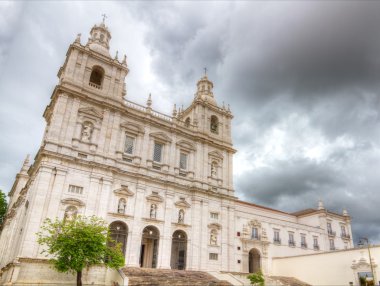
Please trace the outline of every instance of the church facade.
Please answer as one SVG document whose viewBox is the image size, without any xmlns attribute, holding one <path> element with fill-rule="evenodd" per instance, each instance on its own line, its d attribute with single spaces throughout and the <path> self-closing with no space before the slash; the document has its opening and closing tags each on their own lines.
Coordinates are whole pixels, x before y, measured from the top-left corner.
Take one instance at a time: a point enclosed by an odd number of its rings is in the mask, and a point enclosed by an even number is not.
<svg viewBox="0 0 380 286">
<path fill-rule="evenodd" d="M 97 216 L 107 221 L 114 239 L 122 243 L 127 267 L 138 267 L 208 271 L 255 272 L 260 268 L 265 273 L 272 273 L 272 257 L 286 257 L 354 247 L 348 211 L 338 214 L 326 210 L 320 201 L 317 208 L 288 213 L 238 200 L 233 189 L 233 156 L 236 151 L 233 147 L 231 135 L 232 113 L 228 107 L 218 105 L 213 92 L 213 84 L 205 74 L 198 82 L 193 102 L 185 109 L 174 108 L 171 116 L 153 110 L 150 96 L 144 106 L 129 101 L 126 92 L 125 79 L 129 71 L 126 58 L 111 57 L 109 51 L 110 33 L 104 22 L 92 28 L 88 42 L 82 46 L 79 35 L 68 49 L 65 61 L 58 73 L 59 82 L 43 115 L 46 121 L 46 127 L 41 146 L 32 164 L 26 159 L 9 194 L 9 208 L 1 230 L 0 245 L 0 267 L 2 271 L 2 282 L 26 278 L 31 269 L 46 259 L 41 253 L 36 234 L 46 218 L 69 218 L 76 215 Z"/>
</svg>

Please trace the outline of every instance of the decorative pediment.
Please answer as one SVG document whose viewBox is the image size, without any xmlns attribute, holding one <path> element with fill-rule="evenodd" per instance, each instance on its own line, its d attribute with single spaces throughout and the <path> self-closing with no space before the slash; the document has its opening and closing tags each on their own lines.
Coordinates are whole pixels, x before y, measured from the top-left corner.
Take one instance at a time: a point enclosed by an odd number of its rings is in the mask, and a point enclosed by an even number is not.
<svg viewBox="0 0 380 286">
<path fill-rule="evenodd" d="M 181 147 L 188 150 L 195 151 L 196 149 L 195 145 L 192 143 L 188 141 L 182 140 L 181 140 L 176 143 L 176 144 Z"/>
<path fill-rule="evenodd" d="M 248 224 L 249 227 L 259 227 L 257 228 L 261 227 L 261 223 L 257 220 L 251 220 Z"/>
<path fill-rule="evenodd" d="M 72 205 L 80 207 L 83 207 L 85 205 L 81 200 L 74 198 L 65 198 L 67 199 L 62 199 L 61 202 L 63 205 Z"/>
<path fill-rule="evenodd" d="M 178 200 L 180 201 L 175 202 L 175 206 L 179 207 L 180 208 L 190 208 L 191 206 L 190 204 L 183 199 Z"/>
<path fill-rule="evenodd" d="M 93 107 L 83 107 L 78 110 L 78 113 L 81 114 L 86 115 L 92 118 L 101 119 L 102 119 L 103 115 L 102 115 L 101 111 L 100 111 Z"/>
<path fill-rule="evenodd" d="M 132 122 L 127 121 L 120 124 L 120 127 L 125 129 L 125 130 L 130 132 L 140 134 L 144 134 L 144 128 L 142 126 Z"/>
<path fill-rule="evenodd" d="M 170 142 L 172 141 L 170 137 L 164 133 L 162 132 L 153 132 L 155 133 L 150 133 L 150 136 L 160 141 L 166 142 Z"/>
<path fill-rule="evenodd" d="M 157 193 L 153 193 L 145 198 L 149 201 L 150 201 L 159 203 L 164 201 L 163 197 L 161 196 Z"/>
<path fill-rule="evenodd" d="M 123 196 L 132 196 L 135 194 L 132 191 L 131 192 L 127 186 L 122 186 L 121 188 L 114 190 L 114 192 L 116 195 Z"/>
<path fill-rule="evenodd" d="M 208 223 L 208 228 L 212 229 L 216 229 L 219 230 L 223 227 L 218 223 L 210 223 L 209 225 Z"/>
<path fill-rule="evenodd" d="M 222 160 L 223 158 L 223 157 L 222 153 L 216 150 L 213 151 L 208 153 L 209 156 L 212 157 L 217 158 Z"/>
</svg>

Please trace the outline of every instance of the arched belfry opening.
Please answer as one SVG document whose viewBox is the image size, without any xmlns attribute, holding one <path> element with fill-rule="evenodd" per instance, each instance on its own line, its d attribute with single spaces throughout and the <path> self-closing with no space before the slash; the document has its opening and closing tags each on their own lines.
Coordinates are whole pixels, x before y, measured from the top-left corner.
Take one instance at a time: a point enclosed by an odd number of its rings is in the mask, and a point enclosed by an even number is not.
<svg viewBox="0 0 380 286">
<path fill-rule="evenodd" d="M 104 75 L 104 69 L 99 66 L 94 66 L 91 73 L 90 78 L 89 84 L 92 86 L 100 88 L 102 86 Z"/>
<path fill-rule="evenodd" d="M 155 268 L 157 267 L 159 239 L 160 235 L 159 231 L 156 227 L 152 226 L 149 226 L 145 227 L 142 233 L 142 240 L 140 254 L 140 267 L 147 268 Z"/>
<path fill-rule="evenodd" d="M 113 240 L 117 243 L 120 243 L 121 245 L 123 254 L 125 255 L 126 249 L 127 237 L 128 233 L 128 229 L 127 225 L 123 222 L 119 221 L 115 221 L 111 223 L 109 227 L 110 229 L 110 235 L 112 239 Z"/>
<path fill-rule="evenodd" d="M 258 272 L 261 268 L 261 257 L 260 252 L 256 249 L 254 248 L 250 250 L 249 255 L 249 273 L 254 273 Z"/>
<path fill-rule="evenodd" d="M 219 132 L 219 121 L 217 117 L 218 116 L 212 115 L 210 121 L 210 130 L 213 134 L 214 133 L 218 134 Z"/>
<path fill-rule="evenodd" d="M 187 236 L 185 232 L 181 230 L 178 230 L 173 233 L 172 239 L 171 258 L 171 267 L 172 269 L 185 270 L 186 268 L 187 246 Z"/>
</svg>

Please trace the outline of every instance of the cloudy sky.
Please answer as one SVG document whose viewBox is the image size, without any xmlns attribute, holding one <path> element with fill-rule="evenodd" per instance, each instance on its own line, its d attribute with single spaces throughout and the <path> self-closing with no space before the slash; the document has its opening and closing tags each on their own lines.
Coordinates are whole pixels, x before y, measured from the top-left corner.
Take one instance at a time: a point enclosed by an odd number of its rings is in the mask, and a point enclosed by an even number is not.
<svg viewBox="0 0 380 286">
<path fill-rule="evenodd" d="M 353 219 L 354 237 L 367 236 L 374 242 L 380 243 L 380 17 L 380 2 L 327 1 L 313 2 L 291 1 L 269 2 L 202 2 L 198 1 L 168 2 L 43 2 L 0 2 L 0 189 L 8 192 L 26 154 L 35 155 L 41 141 L 45 124 L 42 114 L 57 81 L 57 71 L 64 61 L 66 50 L 78 33 L 82 33 L 82 43 L 86 42 L 90 28 L 101 20 L 101 14 L 106 13 L 108 17 L 106 21 L 112 33 L 111 54 L 127 54 L 130 73 L 127 78 L 128 99 L 143 104 L 152 92 L 154 109 L 170 114 L 173 103 L 188 105 L 193 97 L 196 81 L 201 77 L 204 67 L 208 68 L 209 78 L 214 81 L 216 101 L 229 103 L 234 114 L 233 127 L 234 146 L 239 152 L 235 155 L 234 182 L 237 196 L 242 199 L 291 212 L 304 208 L 315 207 L 321 198 L 327 208 L 340 213 L 345 206 Z"/>
</svg>

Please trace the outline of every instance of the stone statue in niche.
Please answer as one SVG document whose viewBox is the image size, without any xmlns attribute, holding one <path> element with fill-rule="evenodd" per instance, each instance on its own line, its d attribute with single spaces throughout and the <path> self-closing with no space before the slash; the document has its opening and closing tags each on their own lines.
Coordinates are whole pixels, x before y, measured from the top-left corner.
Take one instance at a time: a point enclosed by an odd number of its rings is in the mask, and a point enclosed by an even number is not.
<svg viewBox="0 0 380 286">
<path fill-rule="evenodd" d="M 217 235 L 216 231 L 212 230 L 214 231 L 211 231 L 210 238 L 210 245 L 217 245 Z"/>
<path fill-rule="evenodd" d="M 211 165 L 211 177 L 215 177 L 214 178 L 217 176 L 217 164 L 216 162 L 212 162 Z"/>
<path fill-rule="evenodd" d="M 81 140 L 87 142 L 89 142 L 91 139 L 93 131 L 94 125 L 90 122 L 87 121 L 82 124 Z"/>
<path fill-rule="evenodd" d="M 153 204 L 152 204 L 150 210 L 150 218 L 152 219 L 156 219 L 157 213 L 157 205 Z"/>
<path fill-rule="evenodd" d="M 118 209 L 118 213 L 123 214 L 125 213 L 126 205 L 126 200 L 122 198 L 122 199 L 119 200 Z"/>
<path fill-rule="evenodd" d="M 184 223 L 184 214 L 185 216 L 184 210 L 180 209 L 182 210 L 179 210 L 178 219 L 178 223 Z"/>
<path fill-rule="evenodd" d="M 66 210 L 64 216 L 64 221 L 68 221 L 72 220 L 76 218 L 77 214 L 78 211 L 76 207 L 72 206 L 69 206 Z"/>
</svg>

